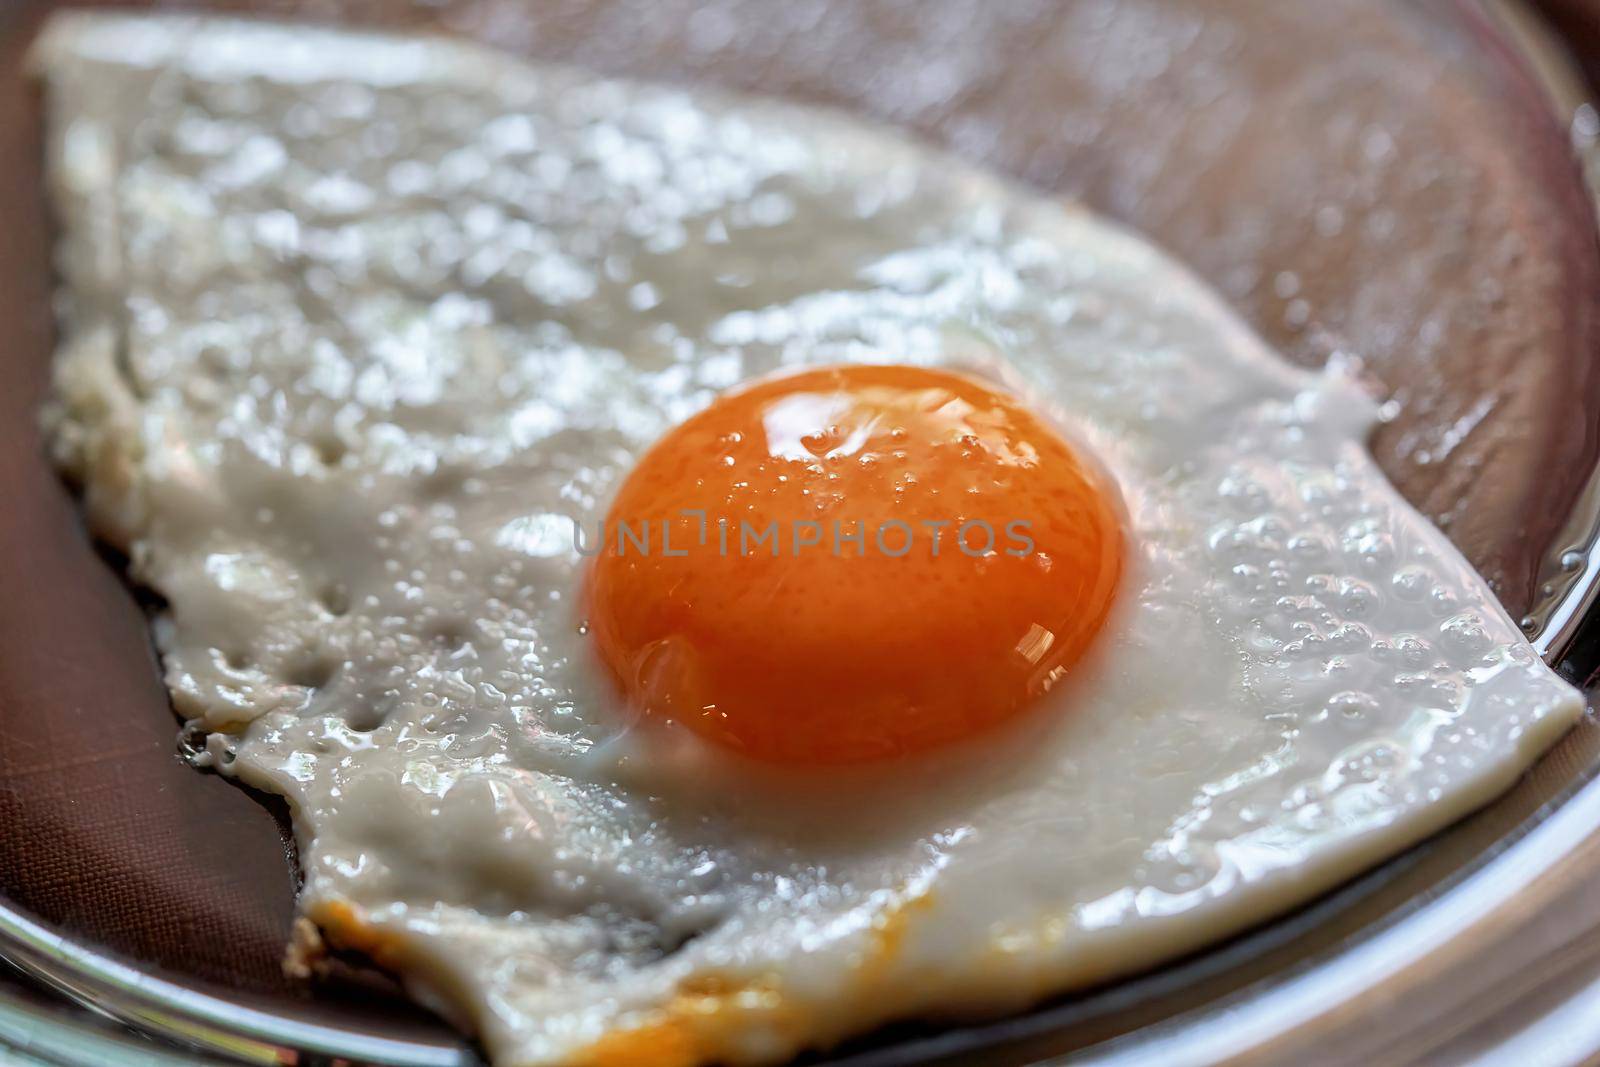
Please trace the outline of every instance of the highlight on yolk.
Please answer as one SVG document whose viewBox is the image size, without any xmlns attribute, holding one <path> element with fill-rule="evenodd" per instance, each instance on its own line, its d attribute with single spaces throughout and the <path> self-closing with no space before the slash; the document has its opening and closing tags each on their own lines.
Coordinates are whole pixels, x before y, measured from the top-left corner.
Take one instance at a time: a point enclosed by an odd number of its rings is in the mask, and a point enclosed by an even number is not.
<svg viewBox="0 0 1600 1067">
<path fill-rule="evenodd" d="M 679 721 L 709 740 L 760 760 L 793 765 L 847 764 L 894 758 L 977 736 L 1026 710 L 1080 659 L 1107 618 L 1122 569 L 1123 546 L 1114 491 L 1062 436 L 1013 398 L 963 374 L 906 366 L 855 365 L 823 368 L 765 380 L 727 394 L 665 435 L 628 476 L 590 553 L 587 617 L 600 655 L 633 705 L 649 716 Z"/>
</svg>

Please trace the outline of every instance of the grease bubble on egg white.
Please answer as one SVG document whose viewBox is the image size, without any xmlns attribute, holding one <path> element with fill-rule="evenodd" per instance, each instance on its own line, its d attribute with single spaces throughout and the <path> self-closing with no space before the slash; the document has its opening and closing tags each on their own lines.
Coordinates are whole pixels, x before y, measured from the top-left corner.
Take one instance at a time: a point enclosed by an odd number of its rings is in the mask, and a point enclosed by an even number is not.
<svg viewBox="0 0 1600 1067">
<path fill-rule="evenodd" d="M 50 184 L 62 224 L 63 328 L 51 421 L 56 458 L 84 484 L 92 520 L 167 601 L 154 629 L 176 708 L 206 730 L 221 770 L 290 799 L 305 872 L 302 911 L 477 1028 L 497 1062 L 602 1062 L 635 1053 L 765 1063 L 902 1016 L 998 1012 L 1156 963 L 1274 915 L 1441 827 L 1501 791 L 1582 712 L 1579 696 L 1544 667 L 1458 552 L 1388 486 L 1361 446 L 1375 407 L 1346 376 L 1298 372 L 1267 351 L 1197 280 L 1132 235 L 866 126 L 821 111 L 523 65 L 463 44 L 206 19 L 75 15 L 52 22 L 33 58 L 48 83 Z M 628 728 L 580 630 L 574 523 L 591 530 L 636 456 L 718 391 L 784 365 L 883 360 L 998 369 L 1080 438 L 1113 476 L 1127 507 L 1127 570 L 1109 621 L 1089 656 L 1026 724 L 898 766 L 810 775 L 764 769 Z"/>
</svg>

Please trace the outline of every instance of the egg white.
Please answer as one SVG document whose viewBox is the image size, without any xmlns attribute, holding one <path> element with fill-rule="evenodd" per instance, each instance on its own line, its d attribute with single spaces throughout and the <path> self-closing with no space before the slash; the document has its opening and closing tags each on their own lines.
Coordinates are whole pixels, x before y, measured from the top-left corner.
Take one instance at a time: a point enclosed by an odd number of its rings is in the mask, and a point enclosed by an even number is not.
<svg viewBox="0 0 1600 1067">
<path fill-rule="evenodd" d="M 77 15 L 55 21 L 34 56 L 49 83 L 51 182 L 63 224 L 64 328 L 51 421 L 57 459 L 83 482 L 93 521 L 168 602 L 155 627 L 175 705 L 207 731 L 220 769 L 291 800 L 310 916 L 355 915 L 418 994 L 467 1015 L 499 1063 L 556 1063 L 620 1051 L 631 1041 L 705 1060 L 772 1061 L 900 1016 L 1001 1011 L 1153 964 L 1273 915 L 1446 824 L 1499 792 L 1582 713 L 1580 696 L 1544 667 L 1462 557 L 1384 481 L 1361 446 L 1375 405 L 1340 371 L 1311 376 L 1280 363 L 1196 280 L 1135 237 L 873 128 L 814 110 L 528 67 L 467 45 L 218 20 Z M 1016 729 L 894 768 L 812 776 L 746 766 L 672 732 L 633 726 L 596 667 L 578 615 L 574 524 L 593 530 L 608 497 L 644 446 L 723 388 L 780 366 L 851 359 L 997 368 L 1089 445 L 1124 494 L 1132 560 L 1110 624 L 1087 661 Z"/>
</svg>

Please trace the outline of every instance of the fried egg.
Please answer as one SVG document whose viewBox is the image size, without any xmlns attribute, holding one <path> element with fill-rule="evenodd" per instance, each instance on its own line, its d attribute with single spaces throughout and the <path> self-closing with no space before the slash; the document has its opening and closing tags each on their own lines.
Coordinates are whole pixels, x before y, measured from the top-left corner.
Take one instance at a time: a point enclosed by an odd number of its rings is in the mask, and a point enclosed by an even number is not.
<svg viewBox="0 0 1600 1067">
<path fill-rule="evenodd" d="M 48 164 L 61 233 L 63 331 L 49 421 L 56 460 L 82 485 L 91 522 L 165 600 L 153 626 L 172 700 L 218 771 L 289 798 L 305 876 L 298 907 L 335 946 L 366 952 L 424 1001 L 465 1021 L 499 1064 L 771 1063 L 898 1018 L 994 1014 L 1147 967 L 1269 918 L 1427 835 L 1498 794 L 1582 713 L 1580 696 L 1545 667 L 1462 556 L 1388 485 L 1361 445 L 1379 410 L 1348 362 L 1313 375 L 1280 362 L 1199 281 L 1134 235 L 870 126 L 802 107 L 527 65 L 465 44 L 208 19 L 73 14 L 51 23 L 34 56 L 49 90 Z"/>
</svg>

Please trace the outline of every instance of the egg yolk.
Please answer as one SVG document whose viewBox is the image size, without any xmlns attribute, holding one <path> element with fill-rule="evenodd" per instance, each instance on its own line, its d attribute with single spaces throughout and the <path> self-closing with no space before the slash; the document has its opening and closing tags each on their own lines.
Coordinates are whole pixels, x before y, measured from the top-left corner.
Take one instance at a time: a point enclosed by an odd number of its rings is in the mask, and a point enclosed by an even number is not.
<svg viewBox="0 0 1600 1067">
<path fill-rule="evenodd" d="M 648 716 L 678 721 L 711 741 L 760 760 L 793 765 L 851 764 L 898 757 L 977 736 L 1026 710 L 1082 657 L 1108 616 L 1124 561 L 1115 491 L 1056 431 L 1010 396 L 962 374 L 905 366 L 856 365 L 824 368 L 765 380 L 729 393 L 667 434 L 628 476 L 598 536 L 589 530 L 588 621 L 600 655 L 633 705 Z"/>
</svg>

